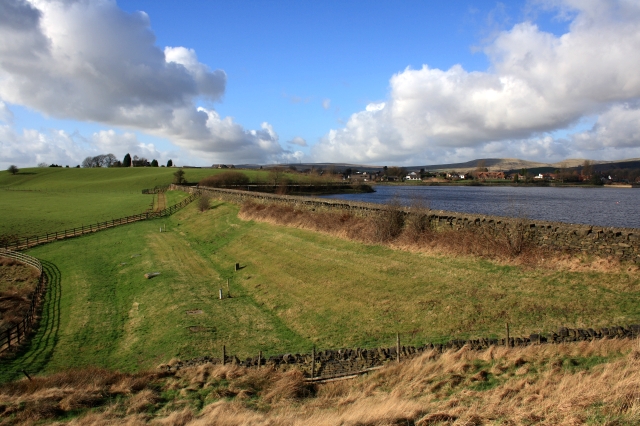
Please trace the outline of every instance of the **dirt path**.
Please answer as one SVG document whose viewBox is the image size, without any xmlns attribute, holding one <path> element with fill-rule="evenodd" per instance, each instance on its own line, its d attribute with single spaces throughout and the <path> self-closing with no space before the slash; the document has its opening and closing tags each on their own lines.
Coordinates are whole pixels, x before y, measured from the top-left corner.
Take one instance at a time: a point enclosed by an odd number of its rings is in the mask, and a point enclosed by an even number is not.
<svg viewBox="0 0 640 426">
<path fill-rule="evenodd" d="M 160 211 L 165 209 L 166 207 L 166 196 L 164 192 L 159 192 L 157 195 L 155 211 Z"/>
</svg>

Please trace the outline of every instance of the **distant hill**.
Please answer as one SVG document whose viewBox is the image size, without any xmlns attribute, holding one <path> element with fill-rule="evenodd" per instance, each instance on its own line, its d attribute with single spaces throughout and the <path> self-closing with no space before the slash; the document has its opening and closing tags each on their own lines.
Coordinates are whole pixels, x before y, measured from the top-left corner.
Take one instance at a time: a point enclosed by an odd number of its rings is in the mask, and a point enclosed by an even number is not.
<svg viewBox="0 0 640 426">
<path fill-rule="evenodd" d="M 490 171 L 513 171 L 525 168 L 531 172 L 549 172 L 558 169 L 569 169 L 581 167 L 587 159 L 568 159 L 553 163 L 544 163 L 512 158 L 485 158 L 459 163 L 438 164 L 409 166 L 403 167 L 409 171 L 424 169 L 430 171 L 454 171 L 467 172 L 475 170 L 480 166 L 485 167 Z M 370 165 L 343 163 L 290 163 L 286 164 L 257 165 L 253 164 L 239 165 L 235 167 L 252 169 L 278 167 L 294 167 L 300 171 L 307 170 L 313 168 L 326 170 L 332 168 L 337 172 L 341 172 L 348 168 L 354 170 L 372 172 L 382 170 L 385 165 Z M 596 171 L 606 171 L 614 169 L 640 169 L 640 158 L 611 161 L 590 160 Z M 386 166 L 392 167 L 394 163 L 390 163 Z"/>
</svg>

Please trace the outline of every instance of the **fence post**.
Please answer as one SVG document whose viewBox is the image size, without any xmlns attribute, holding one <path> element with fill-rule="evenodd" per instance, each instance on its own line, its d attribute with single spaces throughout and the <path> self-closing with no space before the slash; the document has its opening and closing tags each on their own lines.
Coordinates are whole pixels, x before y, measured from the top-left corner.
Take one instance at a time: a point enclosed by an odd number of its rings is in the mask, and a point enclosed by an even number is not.
<svg viewBox="0 0 640 426">
<path fill-rule="evenodd" d="M 260 349 L 258 356 L 258 369 L 262 368 L 261 367 L 262 357 L 262 352 Z"/>
<path fill-rule="evenodd" d="M 225 364 L 226 366 L 226 345 L 223 345 L 222 362 L 223 367 Z"/>
<path fill-rule="evenodd" d="M 510 347 L 510 336 L 509 325 L 510 324 L 506 323 L 506 347 Z"/>
<path fill-rule="evenodd" d="M 316 348 L 314 344 L 312 354 L 312 363 L 311 378 L 314 378 L 315 376 L 315 371 L 316 353 Z"/>
<path fill-rule="evenodd" d="M 396 345 L 397 357 L 397 361 L 399 364 L 400 360 L 400 340 L 399 333 L 397 333 Z"/>
</svg>

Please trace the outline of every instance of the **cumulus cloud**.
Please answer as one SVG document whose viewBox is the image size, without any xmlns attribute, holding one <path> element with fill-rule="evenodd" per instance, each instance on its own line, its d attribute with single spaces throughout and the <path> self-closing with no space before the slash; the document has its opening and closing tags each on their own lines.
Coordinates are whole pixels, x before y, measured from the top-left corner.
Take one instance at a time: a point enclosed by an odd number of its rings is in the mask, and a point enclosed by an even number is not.
<svg viewBox="0 0 640 426">
<path fill-rule="evenodd" d="M 144 143 L 138 140 L 137 135 L 131 132 L 118 132 L 112 129 L 99 131 L 87 136 L 82 135 L 77 132 L 69 133 L 63 130 L 51 129 L 46 130 L 24 129 L 20 132 L 16 132 L 10 125 L 0 125 L 0 171 L 13 164 L 32 167 L 40 163 L 67 165 L 71 167 L 81 163 L 84 158 L 101 154 L 113 153 L 122 158 L 125 152 L 150 159 L 157 159 L 162 163 L 171 158 L 176 162 L 182 164 L 193 159 L 183 157 L 177 152 L 160 151 L 151 143 Z"/>
<path fill-rule="evenodd" d="M 5 123 L 12 123 L 14 118 L 12 111 L 8 108 L 6 104 L 0 100 L 0 122 Z"/>
<path fill-rule="evenodd" d="M 640 148 L 640 109 L 626 104 L 615 105 L 607 111 L 600 115 L 593 128 L 588 131 L 577 133 L 572 135 L 572 139 L 576 147 L 586 150 L 599 150 L 612 147 L 619 148 Z"/>
<path fill-rule="evenodd" d="M 277 143 L 277 138 L 270 134 L 265 136 L 265 130 L 243 130 L 229 118 L 220 119 L 214 111 L 197 109 L 197 100 L 217 101 L 225 93 L 226 75 L 223 70 L 213 70 L 198 61 L 196 53 L 184 47 L 167 47 L 163 50 L 156 46 L 149 18 L 144 12 L 127 13 L 118 8 L 114 0 L 78 0 L 74 1 L 52 0 L 5 0 L 0 3 L 0 99 L 9 103 L 24 105 L 53 117 L 90 121 L 141 130 L 171 140 L 174 144 L 210 161 L 243 159 L 249 161 L 265 160 L 287 154 Z M 217 122 L 223 128 L 215 128 Z"/>
<path fill-rule="evenodd" d="M 499 34 L 484 50 L 492 64 L 487 72 L 469 72 L 458 64 L 445 71 L 424 65 L 421 69 L 406 69 L 390 78 L 390 97 L 384 102 L 368 105 L 364 111 L 353 114 L 343 128 L 330 131 L 313 149 L 314 158 L 320 161 L 388 161 L 435 162 L 448 161 L 461 155 L 474 155 L 485 151 L 527 154 L 541 160 L 577 151 L 583 146 L 605 146 L 609 148 L 638 147 L 640 142 L 631 131 L 637 124 L 635 110 L 622 106 L 640 100 L 640 54 L 640 3 L 629 0 L 545 1 L 545 7 L 554 7 L 571 21 L 568 33 L 558 36 L 544 32 L 531 22 L 522 22 Z M 607 125 L 607 133 L 602 124 L 588 134 L 555 141 L 548 136 L 550 132 L 571 127 L 583 117 L 598 114 Z"/>
<path fill-rule="evenodd" d="M 289 144 L 297 145 L 303 147 L 304 147 L 308 146 L 306 140 L 303 138 L 298 136 L 296 137 L 295 137 L 291 140 L 286 142 Z"/>
</svg>

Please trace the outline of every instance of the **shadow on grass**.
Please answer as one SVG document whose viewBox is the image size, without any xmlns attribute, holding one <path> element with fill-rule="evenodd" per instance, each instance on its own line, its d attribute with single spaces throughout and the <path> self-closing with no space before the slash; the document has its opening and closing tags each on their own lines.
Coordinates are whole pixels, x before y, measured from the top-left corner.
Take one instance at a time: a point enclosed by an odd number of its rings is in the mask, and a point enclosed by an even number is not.
<svg viewBox="0 0 640 426">
<path fill-rule="evenodd" d="M 49 262 L 41 260 L 42 264 L 49 281 L 40 315 L 40 320 L 30 337 L 30 341 L 9 357 L 0 359 L 0 383 L 17 380 L 24 375 L 23 370 L 31 375 L 36 374 L 43 370 L 50 360 L 58 340 L 60 320 L 61 278 L 61 273 L 57 266 Z"/>
</svg>

